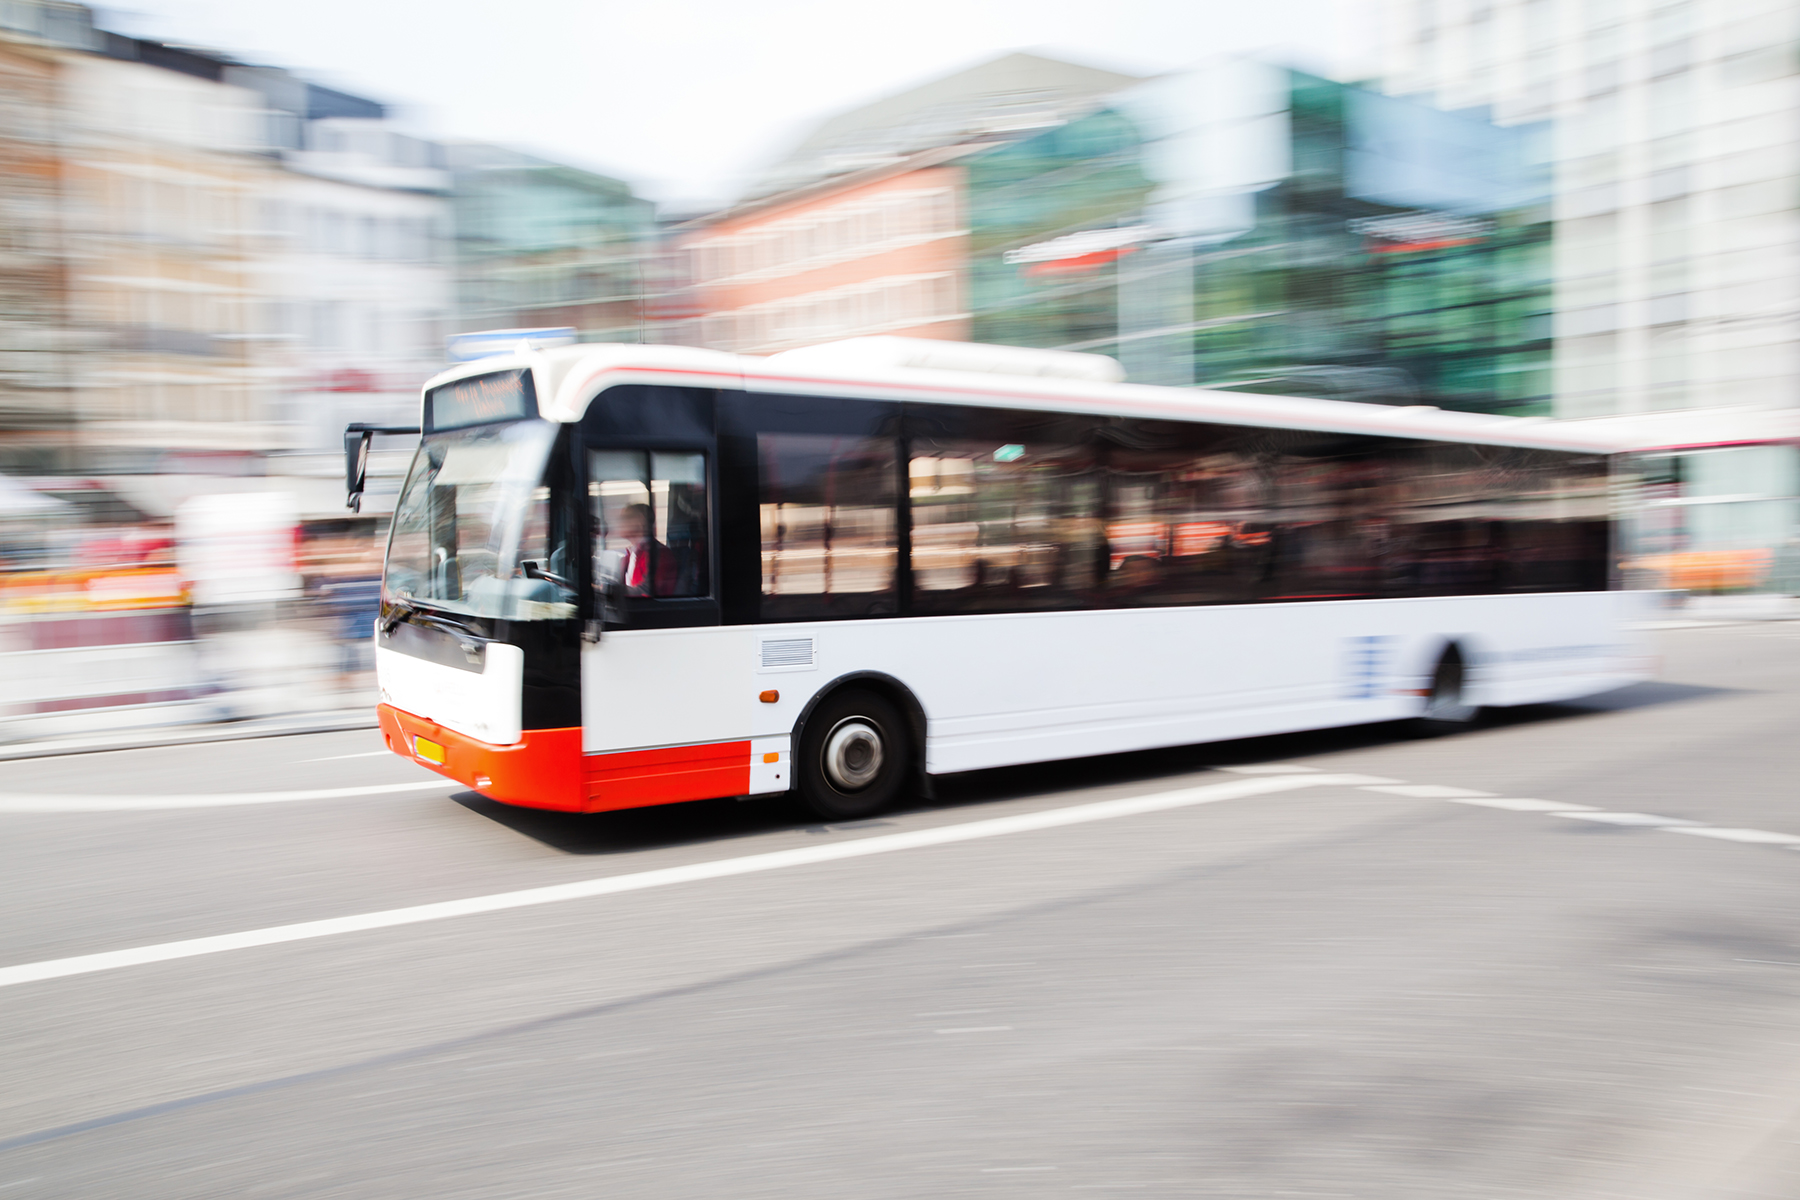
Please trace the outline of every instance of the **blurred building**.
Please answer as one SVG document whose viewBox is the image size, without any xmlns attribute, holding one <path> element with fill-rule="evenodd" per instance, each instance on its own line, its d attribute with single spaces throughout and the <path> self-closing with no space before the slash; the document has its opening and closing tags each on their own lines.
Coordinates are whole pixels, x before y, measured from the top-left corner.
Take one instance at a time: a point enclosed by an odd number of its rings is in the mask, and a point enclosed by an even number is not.
<svg viewBox="0 0 1800 1200">
<path fill-rule="evenodd" d="M 826 123 L 735 207 L 684 230 L 704 313 L 703 342 L 757 353 L 861 334 L 890 333 L 1112 353 L 1135 380 L 1528 414 L 1549 408 L 1548 190 L 1536 130 L 1511 129 L 1264 64 L 1230 58 L 1148 81 L 1016 54 Z"/>
<path fill-rule="evenodd" d="M 941 152 L 925 152 L 889 169 L 875 169 L 737 208 L 707 222 L 705 233 L 687 243 L 694 275 L 703 296 L 702 344 L 760 354 L 850 336 L 885 334 L 967 340 L 970 326 L 964 305 L 966 253 L 958 203 L 962 177 Z"/>
<path fill-rule="evenodd" d="M 16 13 L 0 10 L 0 469 L 35 471 L 50 469 L 67 457 L 71 442 L 73 393 L 67 329 L 67 261 L 61 235 L 56 58 L 45 35 L 50 12 L 34 8 Z"/>
<path fill-rule="evenodd" d="M 1153 81 L 1115 98 L 1113 106 L 1139 128 L 1148 189 L 1136 221 L 1143 244 L 1120 247 L 1118 344 L 1091 346 L 1117 354 L 1136 378 L 1156 382 L 1527 415 L 1549 410 L 1548 186 L 1538 147 L 1541 129 L 1497 127 L 1475 115 L 1456 114 L 1242 58 L 1219 60 Z"/>
<path fill-rule="evenodd" d="M 223 83 L 224 63 L 198 53 L 103 33 L 97 51 L 65 55 L 60 65 L 63 126 L 64 238 L 70 262 L 70 323 L 82 341 L 75 372 L 81 465 L 88 470 L 135 472 L 153 469 L 166 451 L 252 456 L 286 444 L 273 396 L 257 384 L 252 340 L 256 293 L 251 271 L 249 231 L 257 197 L 272 186 L 276 165 L 261 154 L 260 101 L 254 92 Z"/>
<path fill-rule="evenodd" d="M 0 263 L 0 464 L 24 470 L 115 476 L 264 475 L 271 453 L 333 446 L 346 419 L 398 419 L 411 414 L 418 381 L 442 364 L 441 339 L 452 327 L 450 176 L 441 148 L 397 129 L 382 104 L 215 52 L 122 36 L 96 27 L 86 6 L 52 0 L 11 0 L 0 15 L 0 197 L 7 233 Z M 149 514 L 167 516 L 182 489 L 174 479 L 125 485 Z"/>
<path fill-rule="evenodd" d="M 1125 260 L 1165 234 L 1145 224 L 1145 207 L 1156 184 L 1145 172 L 1145 139 L 1139 125 L 1105 102 L 968 157 L 962 169 L 968 226 L 970 324 L 974 341 L 1119 352 L 1121 324 L 1131 322 L 1127 280 L 1137 263 Z M 1168 319 L 1186 325 L 1192 317 L 1173 311 Z"/>
<path fill-rule="evenodd" d="M 1014 53 L 825 121 L 751 187 L 742 203 L 679 230 L 703 318 L 698 339 L 708 345 L 760 354 L 837 338 L 880 333 L 962 340 L 971 338 L 967 185 L 964 163 L 981 152 L 1065 123 L 1136 78 L 1025 54 Z"/>
<path fill-rule="evenodd" d="M 292 447 L 316 450 L 337 448 L 348 420 L 414 423 L 419 382 L 442 367 L 442 340 L 453 324 L 451 179 L 441 146 L 398 130 L 378 102 L 309 83 L 270 68 L 231 68 L 230 75 L 263 95 L 272 158 L 280 167 L 257 198 L 250 216 L 252 272 L 257 314 L 253 337 L 260 380 L 278 394 Z"/>
<path fill-rule="evenodd" d="M 1386 87 L 1449 108 L 1483 107 L 1502 126 L 1553 121 L 1555 251 L 1553 259 L 1555 413 L 1562 417 L 1602 420 L 1625 440 L 1655 453 L 1645 464 L 1652 505 L 1641 553 L 1776 552 L 1794 537 L 1800 505 L 1800 218 L 1794 199 L 1800 183 L 1800 56 L 1800 5 L 1791 0 L 1643 0 L 1580 4 L 1555 0 L 1387 0 Z"/>
<path fill-rule="evenodd" d="M 583 341 L 644 341 L 649 282 L 645 268 L 655 240 L 655 208 L 619 180 L 487 143 L 453 142 L 446 147 L 448 165 L 453 170 L 457 319 L 461 328 L 571 327 Z"/>
</svg>

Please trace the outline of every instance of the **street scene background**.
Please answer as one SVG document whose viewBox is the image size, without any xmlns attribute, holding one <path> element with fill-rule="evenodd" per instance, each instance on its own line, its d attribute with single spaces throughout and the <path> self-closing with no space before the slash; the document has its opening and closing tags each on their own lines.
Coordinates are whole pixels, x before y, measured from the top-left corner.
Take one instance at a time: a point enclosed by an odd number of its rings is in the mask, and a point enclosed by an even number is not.
<svg viewBox="0 0 1800 1200">
<path fill-rule="evenodd" d="M 784 63 L 813 58 L 846 99 L 770 85 L 764 105 L 723 106 L 719 92 L 755 77 L 751 51 L 720 57 L 721 14 L 692 35 L 633 18 L 595 53 L 612 62 L 632 36 L 659 62 L 690 65 L 683 97 L 620 112 L 617 90 L 585 126 L 558 106 L 472 83 L 488 115 L 396 47 L 392 78 L 433 95 L 394 95 L 281 62 L 278 43 L 329 53 L 276 5 L 113 13 L 72 3 L 12 0 L 0 16 L 0 716 L 0 745 L 225 721 L 335 722 L 369 706 L 368 649 L 386 519 L 410 452 L 403 439 L 377 439 L 362 511 L 344 508 L 340 438 L 346 422 L 415 425 L 419 384 L 445 365 L 449 336 L 490 328 L 559 327 L 578 340 L 669 343 L 764 354 L 842 338 L 887 334 L 1090 351 L 1117 357 L 1130 380 L 1580 422 L 1627 451 L 1616 485 L 1622 576 L 1703 614 L 1779 616 L 1800 584 L 1795 538 L 1800 446 L 1795 8 L 1783 3 L 1376 2 L 1278 6 L 1265 19 L 1137 5 L 1111 22 L 1081 6 L 1049 6 L 1034 25 L 1000 4 L 953 29 L 909 27 L 868 69 L 906 82 L 876 94 L 843 78 L 843 38 L 868 38 L 868 18 L 838 28 L 804 8 L 766 50 Z M 422 18 L 422 45 L 466 71 L 467 39 Z M 515 137 L 482 141 L 441 128 L 461 118 L 488 132 L 512 118 Z M 594 169 L 616 153 L 664 176 L 639 180 Z M 377 43 L 407 28 L 399 8 L 366 24 Z M 648 150 L 643 128 L 675 131 L 687 152 Z M 538 15 L 594 34 L 587 16 L 550 4 Z M 1039 33 L 1072 46 L 984 52 Z M 182 30 L 245 38 L 244 48 L 181 40 Z M 378 48 L 360 43 L 343 57 L 370 75 Z M 539 138 L 572 145 L 566 162 L 539 149 Z"/>
<path fill-rule="evenodd" d="M 1800 0 L 919 0 L 912 4 L 402 0 L 149 0 L 129 11 L 58 0 L 0 0 L 0 1097 L 0 1198 L 312 1198 L 1129 1196 L 1402 1200 L 1793 1200 L 1800 1183 L 1800 933 L 1795 930 L 1800 681 Z M 494 329 L 554 342 L 671 344 L 762 356 L 859 337 L 938 339 L 1110 356 L 1132 383 L 1458 413 L 1614 448 L 1581 482 L 1584 521 L 1611 506 L 1610 581 L 1648 593 L 1636 628 L 1652 677 L 1593 697 L 1476 712 L 1445 722 L 1396 721 L 934 776 L 868 820 L 827 820 L 781 792 L 581 815 L 505 805 L 396 753 L 377 728 L 372 644 L 388 525 L 418 439 L 374 436 L 360 506 L 346 506 L 345 425 L 418 426 L 422 385 Z M 958 528 L 934 569 L 979 582 L 967 449 L 948 442 L 910 494 Z M 1555 537 L 1433 543 L 1429 567 L 1466 580 L 1557 561 Z M 1158 553 L 1164 528 L 1112 507 L 1080 528 L 1124 586 Z M 1016 666 L 991 649 L 929 664 L 961 682 Z M 826 594 L 768 587 L 772 614 L 819 616 Z M 871 457 L 883 513 L 907 486 Z M 821 438 L 771 442 L 803 466 Z"/>
</svg>

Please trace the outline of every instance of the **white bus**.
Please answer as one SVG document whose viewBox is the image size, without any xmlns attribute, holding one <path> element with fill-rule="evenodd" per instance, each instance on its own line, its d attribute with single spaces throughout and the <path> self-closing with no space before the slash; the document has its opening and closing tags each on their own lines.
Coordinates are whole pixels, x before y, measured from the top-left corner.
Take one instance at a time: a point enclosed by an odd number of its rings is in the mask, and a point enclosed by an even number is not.
<svg viewBox="0 0 1800 1200">
<path fill-rule="evenodd" d="M 826 820 L 865 817 L 943 773 L 1402 718 L 1453 728 L 1486 707 L 1563 701 L 1644 678 L 1648 661 L 1631 630 L 1640 595 L 1615 590 L 1607 448 L 1543 420 L 1124 384 L 1110 358 L 963 344 L 865 338 L 760 358 L 671 346 L 595 345 L 516 349 L 446 371 L 424 386 L 420 443 L 393 518 L 376 639 L 381 724 L 389 747 L 503 803 L 584 813 L 707 798 L 793 792 Z"/>
</svg>

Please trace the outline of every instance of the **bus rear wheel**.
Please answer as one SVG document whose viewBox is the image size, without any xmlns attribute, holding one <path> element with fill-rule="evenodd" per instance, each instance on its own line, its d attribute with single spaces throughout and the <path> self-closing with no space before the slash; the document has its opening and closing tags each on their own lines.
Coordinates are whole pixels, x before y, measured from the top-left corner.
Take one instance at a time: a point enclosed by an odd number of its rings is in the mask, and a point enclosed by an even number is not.
<svg viewBox="0 0 1800 1200">
<path fill-rule="evenodd" d="M 814 814 L 827 821 L 857 819 L 881 811 L 895 801 L 907 778 L 911 761 L 910 735 L 903 716 L 892 703 L 871 691 L 848 689 L 826 697 L 807 718 L 797 759 L 797 790 L 802 801 Z"/>
<path fill-rule="evenodd" d="M 1468 729 L 1479 718 L 1480 708 L 1465 701 L 1466 673 L 1461 655 L 1453 648 L 1441 657 L 1435 670 L 1423 713 L 1415 720 L 1418 731 L 1427 737 Z"/>
</svg>

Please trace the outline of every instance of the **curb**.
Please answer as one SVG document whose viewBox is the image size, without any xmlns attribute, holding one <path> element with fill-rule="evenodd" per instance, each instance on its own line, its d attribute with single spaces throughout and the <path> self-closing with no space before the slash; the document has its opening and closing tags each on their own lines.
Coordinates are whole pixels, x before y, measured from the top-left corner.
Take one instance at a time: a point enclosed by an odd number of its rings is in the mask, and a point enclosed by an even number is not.
<svg viewBox="0 0 1800 1200">
<path fill-rule="evenodd" d="M 185 745 L 374 728 L 379 724 L 372 706 L 367 709 L 352 709 L 206 725 L 124 731 L 102 735 L 51 739 L 0 746 L 0 762 L 56 756 Z"/>
</svg>

